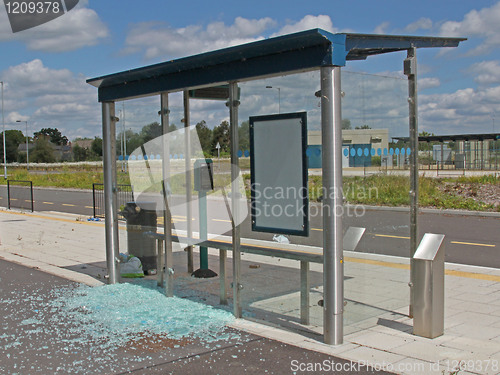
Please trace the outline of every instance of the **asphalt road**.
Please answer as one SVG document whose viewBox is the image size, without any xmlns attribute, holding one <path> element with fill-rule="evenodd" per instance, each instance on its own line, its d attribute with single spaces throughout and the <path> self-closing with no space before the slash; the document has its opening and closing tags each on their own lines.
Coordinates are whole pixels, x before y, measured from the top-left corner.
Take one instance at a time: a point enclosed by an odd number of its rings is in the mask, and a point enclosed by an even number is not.
<svg viewBox="0 0 500 375">
<path fill-rule="evenodd" d="M 140 340 L 117 346 L 105 346 L 106 342 L 97 342 L 83 333 L 73 315 L 60 311 L 61 307 L 50 302 L 66 290 L 77 287 L 76 283 L 30 268 L 0 260 L 0 313 L 2 320 L 0 331 L 0 346 L 3 354 L 0 363 L 0 373 L 7 374 L 41 374 L 70 373 L 91 374 L 99 373 L 114 374 L 130 373 L 193 374 L 264 374 L 307 374 L 308 364 L 316 364 L 342 370 L 334 373 L 349 374 L 389 373 L 373 371 L 368 367 L 355 365 L 345 360 L 317 352 L 307 350 L 272 340 L 241 332 L 231 339 L 226 338 L 207 343 L 189 339 L 179 340 L 156 338 L 149 334 Z"/>
<path fill-rule="evenodd" d="M 438 233 L 446 235 L 445 239 L 446 261 L 455 263 L 500 268 L 500 217 L 492 217 L 439 213 L 430 213 L 424 212 L 419 215 L 420 233 Z M 409 213 L 398 210 L 359 209 L 346 210 L 344 217 L 344 229 L 353 226 L 366 228 L 366 231 L 356 251 L 405 257 L 409 257 Z M 56 211 L 73 213 L 88 216 L 93 216 L 93 200 L 91 191 L 79 191 L 48 189 L 34 189 L 34 211 Z M 314 215 L 317 209 L 311 209 L 309 237 L 290 236 L 291 242 L 297 244 L 306 244 L 314 246 L 322 246 L 322 220 L 321 215 Z M 249 217 L 241 226 L 242 237 L 272 240 L 273 234 L 252 232 Z M 213 217 L 209 225 L 209 233 L 213 228 L 221 233 L 230 232 L 230 223 L 227 217 Z M 185 228 L 186 220 L 185 213 L 179 212 L 173 215 L 175 227 L 181 229 Z M 0 206 L 7 207 L 7 196 L 6 189 L 2 186 L 0 190 Z M 13 201 L 17 206 L 21 203 L 23 196 L 17 201 Z M 221 212 L 226 211 L 223 207 L 215 212 Z M 195 222 L 193 230 L 198 230 Z"/>
</svg>

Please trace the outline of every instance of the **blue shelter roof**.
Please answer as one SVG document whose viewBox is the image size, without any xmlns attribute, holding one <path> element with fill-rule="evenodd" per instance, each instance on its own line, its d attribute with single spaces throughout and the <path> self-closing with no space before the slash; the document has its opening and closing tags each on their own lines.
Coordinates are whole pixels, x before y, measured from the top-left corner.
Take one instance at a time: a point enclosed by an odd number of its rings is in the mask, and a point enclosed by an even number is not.
<svg viewBox="0 0 500 375">
<path fill-rule="evenodd" d="M 314 29 L 205 53 L 99 77 L 88 79 L 88 83 L 98 88 L 99 101 L 112 101 L 182 90 L 223 84 L 233 81 L 240 81 L 316 69 L 322 66 L 345 66 L 347 60 L 362 60 L 374 55 L 406 50 L 412 48 L 455 47 L 466 38 L 425 37 L 342 33 L 333 34 L 321 29 Z"/>
</svg>

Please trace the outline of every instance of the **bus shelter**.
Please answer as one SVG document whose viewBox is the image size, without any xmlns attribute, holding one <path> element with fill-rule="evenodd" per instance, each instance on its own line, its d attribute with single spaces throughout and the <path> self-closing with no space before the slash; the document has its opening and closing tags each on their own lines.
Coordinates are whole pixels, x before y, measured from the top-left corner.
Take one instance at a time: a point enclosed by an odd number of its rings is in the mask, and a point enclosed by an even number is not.
<svg viewBox="0 0 500 375">
<path fill-rule="evenodd" d="M 439 170 L 463 171 L 464 175 L 466 170 L 499 170 L 499 161 L 498 161 L 500 133 L 482 133 L 478 134 L 460 134 L 438 135 L 419 135 L 420 149 L 421 153 L 426 153 L 426 157 L 421 157 L 421 169 L 435 170 L 439 175 Z M 402 137 L 395 137 L 395 141 L 408 142 L 408 138 Z"/>
<path fill-rule="evenodd" d="M 454 38 L 353 34 L 347 33 L 333 34 L 320 29 L 315 29 L 237 46 L 90 79 L 88 83 L 98 88 L 98 100 L 102 105 L 102 115 L 106 248 L 109 283 L 119 282 L 118 259 L 119 249 L 116 154 L 116 114 L 115 103 L 141 97 L 160 96 L 159 113 L 164 134 L 169 130 L 169 94 L 183 92 L 184 127 L 190 127 L 190 99 L 197 96 L 224 99 L 229 112 L 230 134 L 231 182 L 227 194 L 231 199 L 229 211 L 232 224 L 233 309 L 235 317 L 241 318 L 240 289 L 241 266 L 240 227 L 241 204 L 236 197 L 241 197 L 241 187 L 238 183 L 240 150 L 238 145 L 239 103 L 239 84 L 267 77 L 276 77 L 311 71 L 319 72 L 317 97 L 320 102 L 320 123 L 321 131 L 323 196 L 322 203 L 323 241 L 323 333 L 325 343 L 338 345 L 343 342 L 344 279 L 343 229 L 341 212 L 344 204 L 342 192 L 341 69 L 349 61 L 366 59 L 371 56 L 406 50 L 407 55 L 404 61 L 404 72 L 408 79 L 411 181 L 410 196 L 410 257 L 416 252 L 418 232 L 417 214 L 418 208 L 418 180 L 417 71 L 416 52 L 418 48 L 457 47 L 464 38 Z M 188 164 L 192 156 L 190 134 L 187 129 L 182 140 L 185 146 L 185 201 L 191 201 L 191 170 Z M 173 238 L 168 204 L 165 204 L 164 235 L 167 274 Z M 168 143 L 163 145 L 162 172 L 168 175 L 171 161 Z M 171 274 L 167 279 L 167 297 L 173 294 Z M 143 147 L 144 164 L 149 172 L 148 152 Z M 302 227 L 297 231 L 307 233 L 307 218 L 302 218 Z M 190 213 L 188 208 L 187 236 L 191 238 Z M 165 198 L 170 184 L 160 183 Z M 269 119 L 258 117 L 250 120 L 257 124 Z M 257 157 L 261 149 L 257 145 L 252 156 Z M 192 251 L 192 246 L 188 246 L 188 259 Z"/>
</svg>

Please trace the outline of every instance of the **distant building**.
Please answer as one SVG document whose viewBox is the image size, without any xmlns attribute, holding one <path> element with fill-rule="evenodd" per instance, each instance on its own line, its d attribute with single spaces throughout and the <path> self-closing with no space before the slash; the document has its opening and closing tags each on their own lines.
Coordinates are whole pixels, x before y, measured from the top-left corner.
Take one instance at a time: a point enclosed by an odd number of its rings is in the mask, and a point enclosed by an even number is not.
<svg viewBox="0 0 500 375">
<path fill-rule="evenodd" d="M 71 161 L 73 157 L 72 152 L 72 147 L 71 142 L 66 145 L 55 145 L 51 143 L 54 149 L 54 156 L 57 162 L 58 161 Z"/>
<path fill-rule="evenodd" d="M 71 143 L 72 147 L 73 147 L 76 145 L 85 149 L 86 149 L 90 150 L 92 145 L 93 139 L 79 139 L 81 140 L 76 140 Z"/>
<path fill-rule="evenodd" d="M 18 153 L 26 153 L 26 143 L 20 143 L 17 149 Z M 32 150 L 32 149 L 36 146 L 32 143 L 29 143 L 28 146 L 30 153 Z"/>
</svg>

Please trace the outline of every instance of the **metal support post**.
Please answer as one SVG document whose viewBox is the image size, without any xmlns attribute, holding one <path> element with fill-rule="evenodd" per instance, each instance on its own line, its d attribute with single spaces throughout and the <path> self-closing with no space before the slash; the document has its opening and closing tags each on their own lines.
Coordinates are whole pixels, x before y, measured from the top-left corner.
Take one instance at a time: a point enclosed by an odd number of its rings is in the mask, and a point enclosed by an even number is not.
<svg viewBox="0 0 500 375">
<path fill-rule="evenodd" d="M 427 142 L 428 148 L 428 164 L 429 168 L 428 168 L 430 171 L 431 167 L 431 158 L 432 160 L 431 151 L 432 144 L 431 146 L 430 142 Z"/>
<path fill-rule="evenodd" d="M 10 190 L 10 180 L 7 180 L 7 193 L 8 207 L 9 211 L 11 209 L 11 205 L 10 201 L 11 203 Z"/>
<path fill-rule="evenodd" d="M 192 209 L 191 205 L 192 201 L 192 194 L 191 187 L 192 189 L 191 176 L 191 143 L 189 126 L 190 126 L 189 92 L 188 90 L 187 90 L 183 91 L 184 115 L 185 141 L 185 167 L 186 173 L 185 177 L 186 185 L 186 201 L 187 233 L 188 243 L 192 243 Z M 193 246 L 189 245 L 187 248 L 187 272 L 192 273 L 194 269 L 193 258 Z"/>
<path fill-rule="evenodd" d="M 480 169 L 483 170 L 484 168 L 485 163 L 484 160 L 484 141 L 482 140 L 480 141 L 481 147 L 480 145 L 481 152 L 481 156 Z"/>
<path fill-rule="evenodd" d="M 220 289 L 220 304 L 223 305 L 227 305 L 227 275 L 226 268 L 227 254 L 227 250 L 220 249 L 219 252 L 219 267 Z"/>
<path fill-rule="evenodd" d="M 118 264 L 119 244 L 119 240 L 117 210 L 117 198 L 116 193 L 117 189 L 116 162 L 116 127 L 115 106 L 115 102 L 102 102 L 102 109 L 103 133 L 103 164 L 104 186 L 105 226 L 106 248 L 106 254 L 109 284 L 114 284 L 119 282 L 119 269 Z"/>
<path fill-rule="evenodd" d="M 163 232 L 165 235 L 165 270 L 166 276 L 165 295 L 168 297 L 174 297 L 174 266 L 172 252 L 172 215 L 168 206 L 168 199 L 166 181 L 169 181 L 170 175 L 170 145 L 166 136 L 170 123 L 170 111 L 168 108 L 168 93 L 163 92 L 160 96 L 160 102 L 161 110 L 160 112 L 163 137 L 163 154 L 162 159 L 163 181 L 163 200 L 164 204 L 163 215 Z M 159 272 L 164 271 L 160 268 Z"/>
<path fill-rule="evenodd" d="M 300 261 L 300 277 L 301 281 L 300 292 L 300 305 L 301 323 L 305 325 L 309 325 L 310 321 L 309 307 L 310 303 L 310 290 L 309 267 L 309 261 Z"/>
<path fill-rule="evenodd" d="M 417 94 L 417 71 L 416 48 L 412 48 L 407 51 L 407 58 L 404 64 L 404 73 L 408 76 L 409 127 L 410 147 L 411 151 L 410 156 L 410 285 L 410 297 L 409 316 L 413 318 L 413 306 L 414 295 L 413 297 L 414 268 L 413 257 L 417 248 L 418 240 L 418 180 L 419 176 L 418 171 L 418 117 Z"/>
<path fill-rule="evenodd" d="M 323 264 L 324 292 L 324 343 L 336 345 L 342 344 L 343 340 L 344 281 L 342 217 L 343 205 L 342 182 L 342 159 L 341 106 L 341 68 L 336 66 L 321 67 L 321 119 L 322 141 L 322 163 L 323 187 L 325 192 L 322 206 L 323 220 L 323 246 L 324 260 Z"/>
<path fill-rule="evenodd" d="M 163 246 L 164 240 L 162 239 L 157 239 L 156 251 L 157 261 L 157 286 L 159 287 L 163 287 L 165 279 L 165 275 L 163 271 L 162 272 L 164 265 L 165 260 L 164 255 L 164 244 Z"/>
<path fill-rule="evenodd" d="M 444 144 L 445 143 L 441 142 L 441 148 L 440 146 L 441 156 L 441 170 L 444 170 Z"/>
<path fill-rule="evenodd" d="M 466 147 L 467 143 L 468 142 L 464 141 L 464 177 L 466 173 L 465 171 L 467 168 L 467 161 L 470 159 L 468 158 L 467 157 L 467 151 Z"/>
<path fill-rule="evenodd" d="M 169 129 L 169 118 L 168 97 L 168 93 L 162 93 L 160 96 L 161 111 L 160 111 L 163 139 L 162 161 L 163 185 L 162 183 L 163 190 L 164 210 L 163 214 L 164 218 L 164 234 L 165 238 L 164 245 L 164 250 L 165 254 L 164 259 L 164 271 L 159 265 L 158 273 L 165 272 L 166 276 L 165 295 L 168 297 L 173 297 L 174 271 L 172 249 L 172 219 L 170 210 L 168 204 L 168 197 L 167 193 L 168 187 L 166 182 L 169 182 L 170 172 L 170 147 L 168 138 L 166 135 Z"/>
<path fill-rule="evenodd" d="M 2 81 L 0 82 L 1 86 L 1 91 L 2 111 L 2 116 L 3 136 L 3 154 L 4 174 L 4 179 L 7 180 L 7 171 L 6 150 L 6 138 L 5 129 L 4 108 L 4 82 Z"/>
<path fill-rule="evenodd" d="M 29 122 L 25 121 L 26 125 L 26 142 L 27 148 L 26 146 L 27 158 L 27 170 L 29 170 L 29 144 L 28 127 L 28 123 Z"/>
<path fill-rule="evenodd" d="M 500 150 L 498 147 L 496 142 L 494 141 L 493 140 L 494 144 L 494 149 L 493 147 L 495 154 L 495 171 L 498 170 L 498 154 Z"/>
<path fill-rule="evenodd" d="M 239 104 L 238 97 L 238 87 L 236 82 L 231 82 L 229 89 L 229 97 L 230 127 L 230 140 L 231 162 L 231 198 L 232 208 L 231 206 L 233 220 L 232 231 L 233 261 L 233 310 L 235 318 L 241 318 L 242 314 L 241 301 L 241 286 L 240 282 L 241 274 L 240 232 L 238 199 L 239 192 L 238 175 L 239 177 L 238 140 L 238 108 Z"/>
<path fill-rule="evenodd" d="M 207 202 L 206 191 L 200 189 L 198 197 L 199 207 L 199 236 L 201 241 L 207 240 L 208 236 L 207 211 Z M 205 246 L 200 246 L 200 270 L 208 270 L 208 248 Z"/>
</svg>

